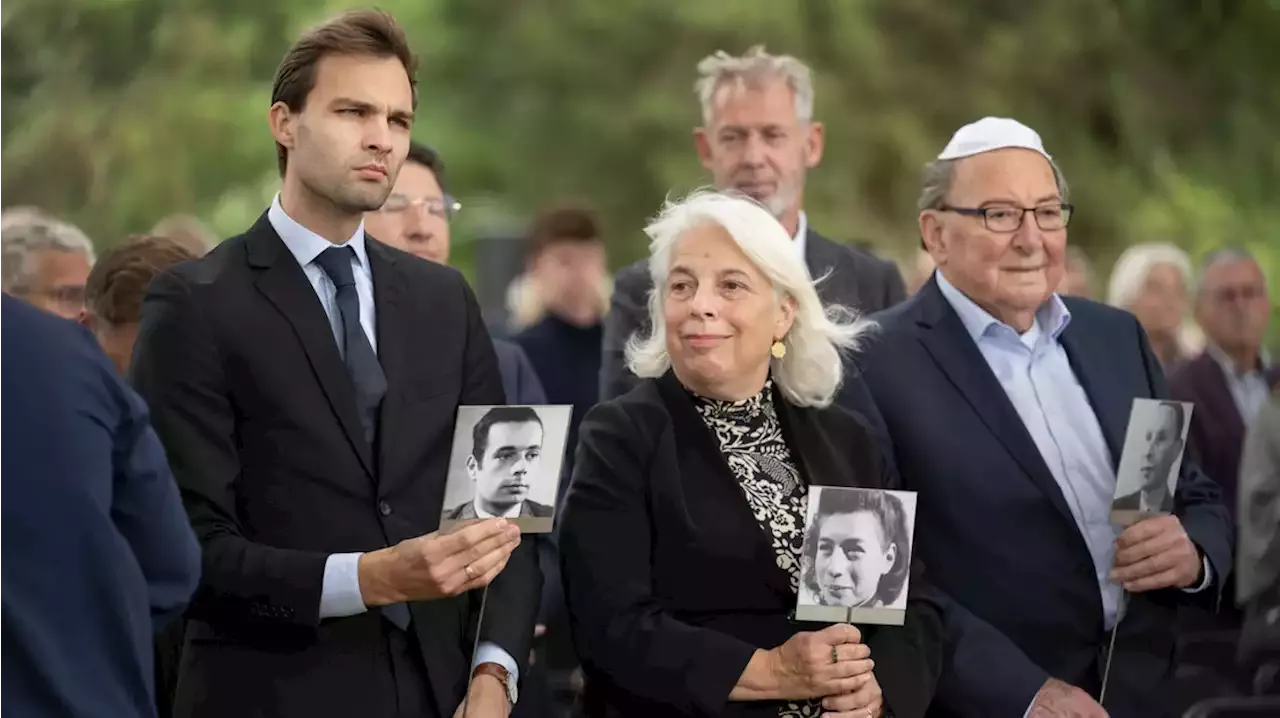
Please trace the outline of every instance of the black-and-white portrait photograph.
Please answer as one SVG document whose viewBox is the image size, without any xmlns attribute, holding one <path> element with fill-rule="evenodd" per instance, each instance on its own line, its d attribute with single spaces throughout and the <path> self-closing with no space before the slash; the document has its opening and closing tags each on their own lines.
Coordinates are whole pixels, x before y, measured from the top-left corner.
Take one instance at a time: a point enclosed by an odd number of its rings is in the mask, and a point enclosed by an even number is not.
<svg viewBox="0 0 1280 718">
<path fill-rule="evenodd" d="M 1136 399 L 1132 408 L 1116 482 L 1111 514 L 1112 523 L 1126 526 L 1144 518 L 1172 512 L 1177 481 L 1191 420 L 1193 404 L 1150 399 Z"/>
<path fill-rule="evenodd" d="M 798 620 L 896 625 L 904 624 L 909 579 L 917 494 L 910 492 L 855 488 L 813 486 L 809 494 L 801 570 L 801 583 L 796 614 Z"/>
<path fill-rule="evenodd" d="M 549 533 L 554 526 L 555 504 L 573 406 L 462 406 L 458 411 L 440 529 L 446 530 L 461 522 L 496 517 L 511 519 L 525 533 Z"/>
</svg>

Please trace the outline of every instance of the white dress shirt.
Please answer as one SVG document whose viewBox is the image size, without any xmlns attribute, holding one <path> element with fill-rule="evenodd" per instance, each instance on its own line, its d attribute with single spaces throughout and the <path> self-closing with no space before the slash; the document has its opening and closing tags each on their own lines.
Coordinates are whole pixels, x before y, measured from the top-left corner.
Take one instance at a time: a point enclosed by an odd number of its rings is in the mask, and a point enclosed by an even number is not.
<svg viewBox="0 0 1280 718">
<path fill-rule="evenodd" d="M 336 287 L 325 272 L 314 260 L 324 251 L 334 246 L 350 246 L 355 251 L 352 258 L 354 279 L 360 302 L 360 322 L 373 350 L 377 353 L 376 313 L 372 274 L 369 266 L 363 221 L 356 229 L 351 238 L 339 245 L 334 244 L 298 223 L 283 210 L 277 194 L 268 211 L 269 222 L 301 267 L 316 293 L 328 318 L 338 346 L 342 346 L 342 318 L 337 306 Z M 357 615 L 368 610 L 363 600 L 358 579 L 358 563 L 361 553 L 332 554 L 327 558 L 323 576 L 319 615 L 321 619 Z M 494 662 L 506 669 L 518 681 L 518 666 L 508 653 L 494 643 L 485 641 L 478 648 L 474 663 Z"/>
</svg>

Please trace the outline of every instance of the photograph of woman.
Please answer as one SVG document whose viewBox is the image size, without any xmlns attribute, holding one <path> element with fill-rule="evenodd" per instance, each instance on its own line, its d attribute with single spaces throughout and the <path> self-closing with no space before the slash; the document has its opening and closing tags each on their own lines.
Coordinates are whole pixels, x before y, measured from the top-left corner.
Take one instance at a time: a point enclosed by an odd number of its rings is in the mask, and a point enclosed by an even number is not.
<svg viewBox="0 0 1280 718">
<path fill-rule="evenodd" d="M 797 611 L 798 619 L 900 625 L 904 621 L 911 562 L 911 545 L 915 500 L 914 493 L 852 488 L 814 486 L 810 491 L 808 519 L 802 557 L 802 582 Z"/>
<path fill-rule="evenodd" d="M 809 493 L 815 484 L 884 489 L 900 485 L 868 416 L 868 390 L 842 361 L 874 326 L 848 309 L 824 305 L 788 231 L 762 205 L 740 194 L 704 191 L 668 205 L 646 229 L 650 239 L 650 329 L 635 333 L 628 347 L 628 365 L 641 382 L 628 393 L 595 406 L 584 418 L 575 466 L 558 524 L 562 572 L 572 633 L 585 676 L 581 716 L 767 716 L 771 718 L 923 716 L 936 688 L 943 651 L 940 605 L 922 591 L 925 581 L 913 573 L 909 591 L 902 576 L 892 599 L 906 618 L 897 625 L 811 625 L 796 621 Z M 905 545 L 891 557 L 893 565 L 916 570 Z"/>
</svg>

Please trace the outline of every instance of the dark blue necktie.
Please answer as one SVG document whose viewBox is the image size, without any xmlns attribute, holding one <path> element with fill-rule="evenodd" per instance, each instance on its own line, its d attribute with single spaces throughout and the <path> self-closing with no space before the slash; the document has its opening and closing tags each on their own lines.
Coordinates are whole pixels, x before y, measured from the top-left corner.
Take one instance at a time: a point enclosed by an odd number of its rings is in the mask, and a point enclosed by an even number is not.
<svg viewBox="0 0 1280 718">
<path fill-rule="evenodd" d="M 314 260 L 329 277 L 336 287 L 336 300 L 341 317 L 341 335 L 338 345 L 354 387 L 357 406 L 366 437 L 372 448 L 376 440 L 379 409 L 387 389 L 385 375 L 360 321 L 360 298 L 355 284 L 352 262 L 354 251 L 350 246 L 328 248 Z"/>
<path fill-rule="evenodd" d="M 349 246 L 327 248 L 315 260 L 336 287 L 336 300 L 341 318 L 341 335 L 338 339 L 338 345 L 354 387 L 357 406 L 365 432 L 365 436 L 371 447 L 375 446 L 379 408 L 387 389 L 385 375 L 369 340 L 361 325 L 360 298 L 355 284 L 352 262 L 354 250 Z M 406 604 L 394 604 L 381 607 L 384 617 L 402 630 L 408 630 L 411 618 Z"/>
</svg>

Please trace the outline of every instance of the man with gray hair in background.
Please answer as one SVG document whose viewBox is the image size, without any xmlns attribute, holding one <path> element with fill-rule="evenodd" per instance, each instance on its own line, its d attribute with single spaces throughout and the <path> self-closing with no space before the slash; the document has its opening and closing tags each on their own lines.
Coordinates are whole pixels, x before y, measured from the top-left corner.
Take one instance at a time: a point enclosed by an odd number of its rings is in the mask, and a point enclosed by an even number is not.
<svg viewBox="0 0 1280 718">
<path fill-rule="evenodd" d="M 869 313 L 889 307 L 905 298 L 904 282 L 897 266 L 865 251 L 831 242 L 809 227 L 802 203 L 807 170 L 817 166 L 823 154 L 824 132 L 822 124 L 813 120 L 814 92 L 811 69 L 795 57 L 769 54 L 761 45 L 738 57 L 720 51 L 700 61 L 695 89 L 701 103 L 703 126 L 694 129 L 695 146 L 702 165 L 711 173 L 717 189 L 736 189 L 764 205 L 784 226 L 815 280 L 828 275 L 817 287 L 824 304 L 838 304 Z M 625 368 L 624 347 L 634 332 L 648 329 L 647 297 L 652 286 L 645 260 L 638 261 L 617 272 L 610 311 L 605 319 L 600 387 L 601 401 L 626 393 L 638 380 Z"/>
<path fill-rule="evenodd" d="M 3 247 L 3 255 L 0 261 L 0 287 L 4 292 L 64 318 L 76 319 L 84 308 L 85 285 L 95 258 L 93 243 L 79 228 L 34 208 L 22 207 L 5 210 L 0 216 L 0 243 Z"/>
</svg>

